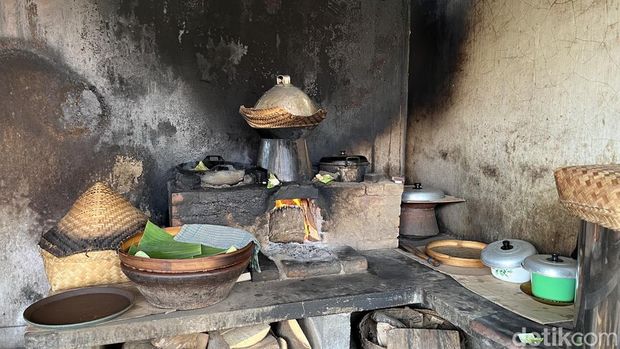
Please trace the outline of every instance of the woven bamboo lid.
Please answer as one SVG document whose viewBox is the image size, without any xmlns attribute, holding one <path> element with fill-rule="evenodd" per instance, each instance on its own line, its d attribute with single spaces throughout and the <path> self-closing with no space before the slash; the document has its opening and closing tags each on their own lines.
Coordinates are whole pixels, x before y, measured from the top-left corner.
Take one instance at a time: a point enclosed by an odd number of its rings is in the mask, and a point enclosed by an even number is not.
<svg viewBox="0 0 620 349">
<path fill-rule="evenodd" d="M 266 92 L 257 102 L 253 108 L 248 108 L 241 106 L 239 112 L 250 126 L 257 129 L 264 129 L 308 127 L 312 127 L 317 125 L 326 118 L 326 111 L 318 107 L 303 91 L 291 84 L 290 76 L 286 75 L 278 75 L 276 81 L 276 85 Z"/>
<path fill-rule="evenodd" d="M 278 128 L 301 127 L 311 127 L 317 125 L 326 118 L 326 112 L 322 109 L 320 109 L 315 113 L 309 116 L 298 116 L 292 114 L 283 108 L 278 107 L 263 109 L 248 108 L 241 106 L 239 111 L 249 125 L 253 128 Z"/>
<path fill-rule="evenodd" d="M 605 165 L 575 166 L 560 168 L 555 171 L 555 179 L 560 201 L 570 213 L 584 220 L 615 230 L 620 230 L 620 164 Z"/>
<path fill-rule="evenodd" d="M 42 236 L 39 245 L 44 249 L 58 257 L 64 256 L 85 251 L 115 249 L 121 241 L 133 235 L 143 228 L 147 219 L 146 215 L 134 207 L 122 196 L 103 183 L 97 182 L 79 197 L 64 217 L 58 222 L 57 226 L 51 229 Z"/>
</svg>

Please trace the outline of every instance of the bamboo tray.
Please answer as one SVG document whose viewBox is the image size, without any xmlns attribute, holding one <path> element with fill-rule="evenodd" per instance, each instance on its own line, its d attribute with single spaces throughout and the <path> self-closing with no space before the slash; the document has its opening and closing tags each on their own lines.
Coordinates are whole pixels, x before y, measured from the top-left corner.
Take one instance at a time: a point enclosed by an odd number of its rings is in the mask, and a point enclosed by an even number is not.
<svg viewBox="0 0 620 349">
<path fill-rule="evenodd" d="M 426 254 L 443 264 L 460 267 L 477 268 L 483 268 L 485 267 L 480 258 L 480 252 L 488 245 L 484 243 L 475 241 L 459 240 L 437 240 L 429 243 L 426 247 Z M 439 250 L 443 250 L 443 252 L 439 252 Z"/>
</svg>

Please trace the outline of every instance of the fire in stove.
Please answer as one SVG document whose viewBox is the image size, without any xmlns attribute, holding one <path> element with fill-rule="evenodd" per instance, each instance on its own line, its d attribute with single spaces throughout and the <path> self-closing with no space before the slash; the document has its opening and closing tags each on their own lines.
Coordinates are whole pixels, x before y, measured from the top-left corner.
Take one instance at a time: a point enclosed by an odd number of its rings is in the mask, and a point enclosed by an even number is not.
<svg viewBox="0 0 620 349">
<path fill-rule="evenodd" d="M 270 241 L 283 243 L 290 242 L 321 241 L 320 231 L 322 219 L 320 213 L 320 208 L 316 205 L 312 199 L 297 198 L 295 199 L 285 199 L 275 200 L 275 205 L 270 214 L 269 231 Z"/>
</svg>

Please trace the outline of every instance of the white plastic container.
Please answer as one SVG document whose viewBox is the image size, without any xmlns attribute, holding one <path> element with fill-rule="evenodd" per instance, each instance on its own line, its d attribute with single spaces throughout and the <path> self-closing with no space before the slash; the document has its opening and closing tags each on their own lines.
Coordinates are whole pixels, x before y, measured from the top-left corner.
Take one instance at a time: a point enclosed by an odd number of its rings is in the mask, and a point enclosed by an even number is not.
<svg viewBox="0 0 620 349">
<path fill-rule="evenodd" d="M 487 266 L 491 268 L 492 275 L 500 280 L 515 283 L 522 283 L 530 281 L 530 272 L 524 269 L 521 265 L 523 261 L 529 256 L 537 254 L 536 248 L 528 242 L 521 240 L 506 239 L 506 240 L 497 241 L 490 244 L 481 252 L 481 261 Z"/>
</svg>

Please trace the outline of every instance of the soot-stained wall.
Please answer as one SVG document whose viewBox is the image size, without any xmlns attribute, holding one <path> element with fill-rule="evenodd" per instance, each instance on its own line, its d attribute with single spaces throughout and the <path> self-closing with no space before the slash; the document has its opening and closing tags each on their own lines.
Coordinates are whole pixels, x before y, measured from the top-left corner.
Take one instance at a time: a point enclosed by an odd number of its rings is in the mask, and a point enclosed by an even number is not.
<svg viewBox="0 0 620 349">
<path fill-rule="evenodd" d="M 255 162 L 259 136 L 238 115 L 239 105 L 252 105 L 264 91 L 273 85 L 277 74 L 288 73 L 296 84 L 328 110 L 328 118 L 310 135 L 309 144 L 313 161 L 342 149 L 369 156 L 376 170 L 398 174 L 403 172 L 401 148 L 404 138 L 408 40 L 408 0 L 379 1 L 309 0 L 291 2 L 276 0 L 204 1 L 126 0 L 8 0 L 0 2 L 0 226 L 1 284 L 0 347 L 12 347 L 20 344 L 23 327 L 21 312 L 25 306 L 47 294 L 48 288 L 36 246 L 39 236 L 63 216 L 75 198 L 96 180 L 105 180 L 158 222 L 164 222 L 167 205 L 165 183 L 168 171 L 177 163 L 198 159 L 207 154 L 218 154 L 235 161 Z"/>
<path fill-rule="evenodd" d="M 449 205 L 439 208 L 439 217 L 445 228 L 466 238 L 490 241 L 508 237 L 530 240 L 543 252 L 570 254 L 575 246 L 579 222 L 564 211 L 558 201 L 552 170 L 565 165 L 616 163 L 620 162 L 620 39 L 620 2 L 580 0 L 567 2 L 549 1 L 528 2 L 524 1 L 412 1 L 412 24 L 414 28 L 412 46 L 410 113 L 408 129 L 407 179 L 435 186 L 468 200 L 465 204 Z M 415 57 L 416 52 L 431 53 Z"/>
</svg>

